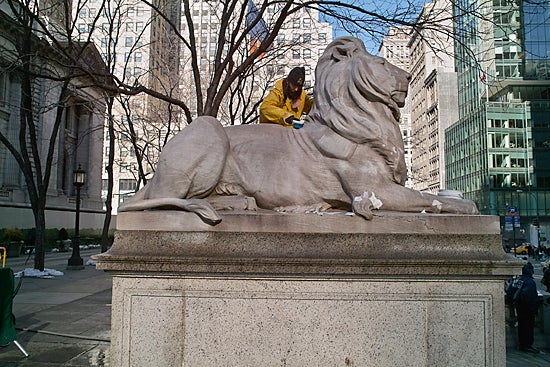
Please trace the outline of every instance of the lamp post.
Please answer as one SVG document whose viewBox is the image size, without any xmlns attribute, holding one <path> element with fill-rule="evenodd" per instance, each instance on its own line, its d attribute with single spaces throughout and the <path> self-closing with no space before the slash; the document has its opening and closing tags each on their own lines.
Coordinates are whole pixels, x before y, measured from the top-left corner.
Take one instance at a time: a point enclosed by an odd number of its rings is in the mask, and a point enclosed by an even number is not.
<svg viewBox="0 0 550 367">
<path fill-rule="evenodd" d="M 81 187 L 85 184 L 86 178 L 86 172 L 82 170 L 80 164 L 77 170 L 73 170 L 73 183 L 76 190 L 76 199 L 75 232 L 73 244 L 72 249 L 72 256 L 68 260 L 68 264 L 67 269 L 72 270 L 80 270 L 84 269 L 83 260 L 80 255 L 80 247 L 79 228 L 80 206 L 80 191 Z"/>
</svg>

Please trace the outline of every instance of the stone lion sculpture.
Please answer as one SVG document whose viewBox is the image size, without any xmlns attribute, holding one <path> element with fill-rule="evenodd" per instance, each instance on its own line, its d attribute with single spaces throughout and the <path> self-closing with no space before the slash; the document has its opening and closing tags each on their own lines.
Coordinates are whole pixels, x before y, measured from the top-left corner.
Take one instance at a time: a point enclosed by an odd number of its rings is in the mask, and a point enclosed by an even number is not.
<svg viewBox="0 0 550 367">
<path fill-rule="evenodd" d="M 207 223 L 216 225 L 221 219 L 216 210 L 261 208 L 287 212 L 325 211 L 331 209 L 351 211 L 369 220 L 373 218 L 373 210 L 412 212 L 478 214 L 476 206 L 472 201 L 423 193 L 404 187 L 406 173 L 403 142 L 398 125 L 400 115 L 399 108 L 404 105 L 410 78 L 408 73 L 367 52 L 362 41 L 353 37 L 343 37 L 332 41 L 319 60 L 316 71 L 315 104 L 303 128 L 296 130 L 273 124 L 268 124 L 224 127 L 213 117 L 200 117 L 169 141 L 162 151 L 156 171 L 150 182 L 120 208 L 120 212 L 173 207 L 196 213 Z"/>
</svg>

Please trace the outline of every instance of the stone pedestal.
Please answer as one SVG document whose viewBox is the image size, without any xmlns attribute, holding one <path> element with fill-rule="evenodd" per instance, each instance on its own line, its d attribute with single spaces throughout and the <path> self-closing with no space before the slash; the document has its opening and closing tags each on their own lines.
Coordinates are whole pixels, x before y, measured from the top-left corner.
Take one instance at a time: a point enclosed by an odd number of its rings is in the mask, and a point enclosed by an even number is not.
<svg viewBox="0 0 550 367">
<path fill-rule="evenodd" d="M 193 214 L 171 211 L 120 213 L 114 245 L 108 253 L 97 256 L 97 267 L 113 273 L 111 366 L 122 366 L 392 366 L 505 366 L 504 279 L 520 272 L 521 264 L 509 259 L 502 249 L 498 217 L 384 213 L 370 221 L 343 214 L 283 214 L 268 212 L 224 213 L 222 223 L 214 227 L 204 224 Z"/>
</svg>

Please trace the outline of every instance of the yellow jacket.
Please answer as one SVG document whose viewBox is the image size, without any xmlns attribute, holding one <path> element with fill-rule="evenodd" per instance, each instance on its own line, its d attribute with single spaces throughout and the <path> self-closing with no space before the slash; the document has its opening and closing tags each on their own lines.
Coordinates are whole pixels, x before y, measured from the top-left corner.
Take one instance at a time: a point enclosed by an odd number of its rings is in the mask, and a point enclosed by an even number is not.
<svg viewBox="0 0 550 367">
<path fill-rule="evenodd" d="M 262 102 L 260 106 L 260 123 L 276 123 L 290 128 L 292 125 L 286 123 L 285 119 L 292 115 L 299 119 L 303 113 L 309 113 L 313 104 L 314 100 L 313 98 L 308 96 L 303 89 L 300 98 L 300 106 L 293 110 L 291 106 L 292 101 L 288 98 L 283 104 L 283 78 L 277 81 L 272 89 Z"/>
</svg>

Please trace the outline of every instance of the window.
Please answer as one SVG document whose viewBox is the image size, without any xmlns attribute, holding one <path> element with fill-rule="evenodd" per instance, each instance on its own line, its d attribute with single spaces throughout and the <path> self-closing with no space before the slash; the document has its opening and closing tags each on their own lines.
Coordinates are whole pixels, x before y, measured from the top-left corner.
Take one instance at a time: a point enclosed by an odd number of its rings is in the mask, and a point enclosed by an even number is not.
<svg viewBox="0 0 550 367">
<path fill-rule="evenodd" d="M 298 50 L 293 50 L 292 54 L 292 58 L 295 59 L 300 59 L 300 51 Z"/>
<path fill-rule="evenodd" d="M 82 18 L 86 18 L 86 14 L 87 12 L 85 8 L 84 8 L 80 10 L 79 13 L 79 17 Z"/>
<path fill-rule="evenodd" d="M 300 28 L 301 24 L 301 23 L 300 19 L 294 19 L 293 22 L 293 28 L 298 29 Z"/>
<path fill-rule="evenodd" d="M 142 22 L 136 22 L 136 30 L 137 32 L 141 32 L 144 28 L 144 23 Z"/>
<path fill-rule="evenodd" d="M 308 29 L 310 28 L 311 23 L 311 19 L 309 18 L 304 18 L 303 21 L 303 28 Z"/>
<path fill-rule="evenodd" d="M 300 34 L 296 33 L 294 34 L 293 35 L 293 40 L 292 38 L 293 43 L 299 43 L 300 41 Z"/>
<path fill-rule="evenodd" d="M 306 59 L 310 59 L 311 57 L 311 50 L 309 49 L 304 49 L 303 52 L 303 58 Z"/>
<path fill-rule="evenodd" d="M 136 16 L 139 16 L 144 15 L 144 7 L 142 6 L 137 6 L 136 11 Z"/>
<path fill-rule="evenodd" d="M 95 18 L 97 14 L 97 9 L 95 8 L 90 8 L 89 11 L 89 17 L 91 18 Z"/>
<path fill-rule="evenodd" d="M 303 36 L 303 42 L 306 43 L 310 43 L 311 41 L 311 34 L 309 33 L 305 33 Z"/>
<path fill-rule="evenodd" d="M 318 35 L 318 39 L 320 43 L 325 43 L 327 42 L 326 33 L 319 33 Z"/>
<path fill-rule="evenodd" d="M 133 37 L 126 37 L 125 40 L 125 46 L 127 47 L 131 47 L 133 43 Z"/>
<path fill-rule="evenodd" d="M 134 61 L 137 62 L 141 62 L 142 60 L 142 53 L 140 52 L 136 52 L 134 56 Z"/>
<path fill-rule="evenodd" d="M 127 13 L 128 17 L 134 17 L 135 15 L 135 8 L 133 7 L 128 7 L 128 9 Z"/>
<path fill-rule="evenodd" d="M 141 76 L 141 68 L 139 67 L 135 67 L 134 70 L 134 76 L 137 78 Z"/>
<path fill-rule="evenodd" d="M 79 23 L 78 25 L 78 29 L 79 33 L 85 33 L 86 31 L 86 24 L 84 23 Z"/>
<path fill-rule="evenodd" d="M 119 191 L 124 191 L 135 190 L 137 186 L 137 184 L 135 180 L 131 179 L 120 179 L 119 184 Z"/>
<path fill-rule="evenodd" d="M 4 73 L 0 73 L 0 107 L 2 107 L 6 106 L 9 96 L 9 78 L 8 74 Z"/>
<path fill-rule="evenodd" d="M 134 29 L 134 23 L 132 22 L 127 22 L 125 27 L 127 32 L 132 32 Z"/>
</svg>

